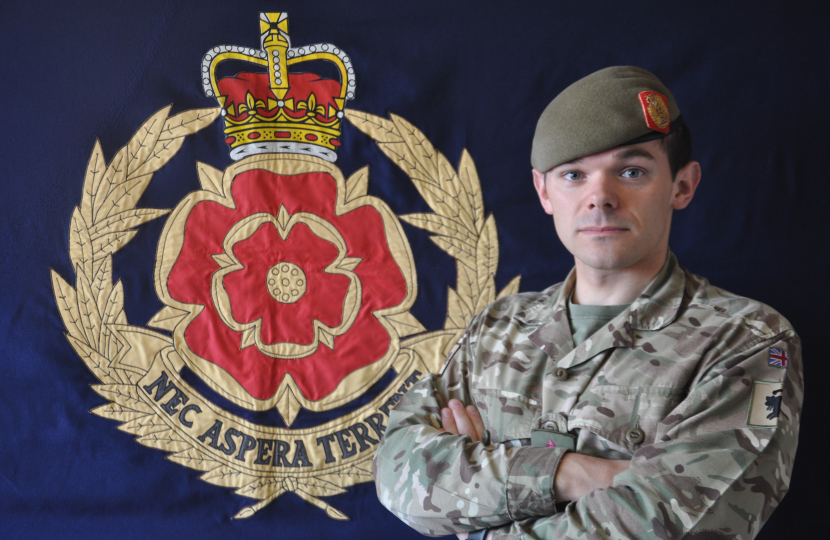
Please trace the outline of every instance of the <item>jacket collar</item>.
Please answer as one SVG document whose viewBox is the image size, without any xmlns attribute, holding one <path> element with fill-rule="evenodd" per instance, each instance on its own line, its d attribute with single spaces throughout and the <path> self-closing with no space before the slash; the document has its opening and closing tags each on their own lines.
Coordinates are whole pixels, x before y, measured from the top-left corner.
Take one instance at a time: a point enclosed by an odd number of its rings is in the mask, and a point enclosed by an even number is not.
<svg viewBox="0 0 830 540">
<path fill-rule="evenodd" d="M 575 285 L 576 277 L 575 268 L 570 272 L 561 286 L 546 299 L 532 306 L 518 316 L 528 324 L 539 326 L 528 336 L 530 341 L 545 351 L 561 368 L 576 365 L 606 349 L 614 347 L 633 347 L 635 343 L 635 331 L 654 331 L 664 328 L 675 320 L 682 303 L 686 280 L 684 271 L 680 266 L 675 256 L 670 252 L 661 270 L 633 303 L 608 324 L 607 331 L 598 331 L 574 350 L 572 332 L 568 319 L 567 302 Z"/>
</svg>

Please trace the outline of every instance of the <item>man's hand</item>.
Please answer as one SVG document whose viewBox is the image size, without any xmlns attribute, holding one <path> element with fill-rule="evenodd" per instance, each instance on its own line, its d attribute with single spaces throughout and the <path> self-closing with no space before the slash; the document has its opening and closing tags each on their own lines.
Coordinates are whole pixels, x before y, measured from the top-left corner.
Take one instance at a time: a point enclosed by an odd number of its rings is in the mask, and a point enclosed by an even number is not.
<svg viewBox="0 0 830 540">
<path fill-rule="evenodd" d="M 604 489 L 612 486 L 614 477 L 630 468 L 630 461 L 624 460 L 610 460 L 569 452 L 561 460 L 554 479 L 554 494 L 557 502 L 570 501 L 575 501 L 597 489 Z"/>
<path fill-rule="evenodd" d="M 441 409 L 442 423 L 442 430 L 454 434 L 465 434 L 470 436 L 474 442 L 481 441 L 484 430 L 484 426 L 483 421 L 476 407 L 472 405 L 465 408 L 462 402 L 457 399 L 451 399 L 448 404 L 450 407 Z"/>
</svg>

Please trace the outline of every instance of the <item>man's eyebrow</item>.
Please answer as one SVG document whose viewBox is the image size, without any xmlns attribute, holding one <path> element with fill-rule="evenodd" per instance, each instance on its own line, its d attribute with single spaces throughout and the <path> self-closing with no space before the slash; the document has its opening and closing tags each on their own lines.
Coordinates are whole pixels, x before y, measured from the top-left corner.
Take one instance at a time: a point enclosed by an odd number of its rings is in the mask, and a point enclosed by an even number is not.
<svg viewBox="0 0 830 540">
<path fill-rule="evenodd" d="M 641 157 L 656 161 L 656 159 L 651 153 L 646 150 L 642 148 L 628 148 L 622 150 L 614 155 L 615 159 L 626 159 L 634 157 Z"/>
</svg>

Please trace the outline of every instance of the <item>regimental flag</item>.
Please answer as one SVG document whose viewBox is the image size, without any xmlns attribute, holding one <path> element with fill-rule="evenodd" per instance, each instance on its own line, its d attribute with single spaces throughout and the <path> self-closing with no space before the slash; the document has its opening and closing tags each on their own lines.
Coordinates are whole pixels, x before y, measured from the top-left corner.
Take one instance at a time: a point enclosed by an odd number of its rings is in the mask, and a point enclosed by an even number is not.
<svg viewBox="0 0 830 540">
<path fill-rule="evenodd" d="M 372 481 L 371 460 L 384 431 L 391 408 L 419 378 L 437 369 L 473 315 L 498 298 L 519 291 L 519 275 L 498 292 L 495 285 L 498 249 L 495 218 L 486 216 L 474 161 L 465 151 L 456 170 L 413 124 L 395 115 L 384 118 L 344 107 L 355 95 L 355 73 L 348 54 L 331 43 L 292 46 L 287 13 L 260 13 L 260 49 L 221 44 L 203 56 L 201 81 L 205 95 L 219 105 L 171 115 L 169 105 L 149 117 L 128 143 L 107 163 L 99 143 L 92 150 L 79 201 L 68 226 L 74 277 L 51 272 L 55 298 L 71 345 L 100 382 L 93 389 L 109 402 L 91 412 L 117 422 L 141 444 L 168 453 L 171 461 L 202 472 L 201 479 L 247 498 L 252 503 L 235 513 L 234 519 L 248 518 L 278 499 L 294 495 L 340 521 L 350 519 L 335 498 L 354 485 Z M 136 207 L 153 176 L 175 156 L 185 139 L 221 118 L 233 163 L 222 171 L 205 163 L 196 164 L 202 188 L 187 195 L 170 211 Z M 367 194 L 371 179 L 366 166 L 346 177 L 336 165 L 344 120 L 356 127 L 355 134 L 370 137 L 409 177 L 431 212 L 397 216 L 382 199 Z M 140 225 L 165 215 L 166 220 L 155 256 L 154 286 L 163 306 L 144 327 L 126 322 L 124 285 L 113 281 L 114 255 L 133 239 Z M 458 286 L 450 292 L 445 328 L 430 333 L 410 311 L 417 295 L 416 263 L 401 222 L 433 233 L 432 240 L 457 262 Z M 218 64 L 239 63 L 249 70 L 227 77 L 218 76 Z M 314 61 L 333 65 L 334 79 L 305 71 L 321 66 Z M 279 421 L 264 421 L 269 411 L 276 411 Z"/>
<path fill-rule="evenodd" d="M 391 411 L 413 382 L 442 363 L 443 350 L 476 311 L 504 290 L 539 291 L 563 279 L 574 263 L 539 205 L 530 174 L 529 156 L 535 121 L 554 96 L 577 79 L 609 65 L 638 65 L 660 76 L 682 105 L 704 175 L 693 204 L 672 218 L 671 247 L 681 263 L 724 289 L 770 303 L 791 319 L 804 341 L 810 381 L 826 380 L 828 368 L 818 356 L 830 299 L 815 270 L 827 254 L 824 209 L 830 186 L 822 177 L 830 108 L 825 107 L 830 49 L 814 46 L 827 23 L 812 10 L 756 2 L 752 10 L 725 2 L 712 9 L 678 2 L 640 11 L 623 2 L 602 4 L 539 2 L 508 10 L 503 2 L 315 2 L 288 0 L 272 3 L 290 16 L 258 18 L 268 2 L 164 1 L 120 2 L 0 2 L 0 84 L 6 130 L 0 153 L 2 163 L 0 341 L 3 390 L 0 394 L 0 539 L 110 540 L 247 538 L 374 540 L 424 538 L 381 506 L 371 480 L 370 458 Z M 787 504 L 780 505 L 756 540 L 827 526 L 811 507 L 826 475 L 821 445 L 801 445 Z M 780 394 L 759 388 L 753 424 L 769 424 Z M 822 414 L 804 414 L 804 433 L 823 430 Z M 786 251 L 786 264 L 768 264 L 770 245 Z M 770 381 L 786 370 L 770 365 Z"/>
<path fill-rule="evenodd" d="M 770 348 L 770 354 L 769 365 L 778 367 L 787 368 L 789 361 L 789 355 L 787 351 L 781 349 L 775 348 Z"/>
</svg>

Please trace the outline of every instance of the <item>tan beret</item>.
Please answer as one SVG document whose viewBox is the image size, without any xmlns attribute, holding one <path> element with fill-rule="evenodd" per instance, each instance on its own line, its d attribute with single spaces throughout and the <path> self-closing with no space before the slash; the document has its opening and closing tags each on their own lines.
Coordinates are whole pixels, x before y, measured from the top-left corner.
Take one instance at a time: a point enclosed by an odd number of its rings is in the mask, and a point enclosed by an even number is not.
<svg viewBox="0 0 830 540">
<path fill-rule="evenodd" d="M 671 93 L 656 76 L 643 69 L 631 66 L 614 66 L 597 71 L 575 82 L 560 93 L 546 108 L 538 121 L 532 145 L 531 164 L 538 171 L 547 171 L 560 164 L 626 144 L 632 144 L 662 137 L 671 132 L 682 122 L 679 109 Z"/>
</svg>

